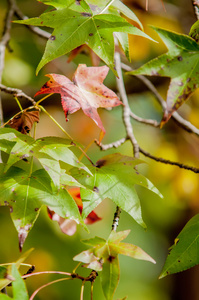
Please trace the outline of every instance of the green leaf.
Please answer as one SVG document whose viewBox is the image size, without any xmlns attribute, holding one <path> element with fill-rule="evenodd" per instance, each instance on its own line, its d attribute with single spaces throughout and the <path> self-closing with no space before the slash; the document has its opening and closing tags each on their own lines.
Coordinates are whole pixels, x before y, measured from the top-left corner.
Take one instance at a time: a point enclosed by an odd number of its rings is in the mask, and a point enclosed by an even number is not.
<svg viewBox="0 0 199 300">
<path fill-rule="evenodd" d="M 17 269 L 18 269 L 23 262 L 28 256 L 32 251 L 34 249 L 30 249 L 20 256 L 20 257 L 16 262 L 16 263 L 10 264 L 6 267 L 3 265 L 0 266 L 0 290 L 1 290 L 9 284 L 15 279 L 16 279 L 14 275 L 13 274 L 13 270 L 12 268 L 13 264 L 14 264 Z"/>
<path fill-rule="evenodd" d="M 51 178 L 56 188 L 59 188 L 60 182 L 60 178 L 63 174 L 60 167 L 60 160 L 70 166 L 76 167 L 85 170 L 91 174 L 84 164 L 78 161 L 78 158 L 74 154 L 69 148 L 73 148 L 76 146 L 72 145 L 70 140 L 57 137 L 47 137 L 41 138 L 35 141 L 34 139 L 30 137 L 20 133 L 14 129 L 2 128 L 0 131 L 0 149 L 6 153 L 10 154 L 5 167 L 4 172 L 6 172 L 12 165 L 25 158 L 33 157 L 37 159 L 48 174 Z"/>
<path fill-rule="evenodd" d="M 106 240 L 103 239 L 99 237 L 92 238 L 87 240 L 82 240 L 82 242 L 91 246 L 92 246 L 92 248 L 86 251 L 84 251 L 74 257 L 74 260 L 80 261 L 84 263 L 89 263 L 94 260 L 95 260 L 102 261 L 100 260 L 106 261 L 111 256 L 112 258 L 118 255 L 118 254 L 122 254 L 136 259 L 150 261 L 148 262 L 156 263 L 149 255 L 140 248 L 139 247 L 132 244 L 126 243 L 121 243 L 121 240 L 125 239 L 129 233 L 130 229 L 125 231 L 118 232 L 112 231 L 108 239 Z"/>
<path fill-rule="evenodd" d="M 20 248 L 22 247 L 24 242 L 38 215 L 41 207 L 43 204 L 51 207 L 59 216 L 72 218 L 85 227 L 76 204 L 74 200 L 64 187 L 60 187 L 60 190 L 54 192 L 51 184 L 51 180 L 47 173 L 42 169 L 36 170 L 38 171 L 28 173 L 20 168 L 15 167 L 11 167 L 5 175 L 3 172 L 3 168 L 1 169 L 0 180 L 0 204 L 3 205 L 9 206 L 12 219 L 18 232 Z"/>
<path fill-rule="evenodd" d="M 137 70 L 126 73 L 134 75 L 141 74 L 153 76 L 161 76 L 170 77 L 171 79 L 169 87 L 167 94 L 167 107 L 162 121 L 162 125 L 169 120 L 173 112 L 177 110 L 191 95 L 199 86 L 199 45 L 189 36 L 168 31 L 160 28 L 151 27 L 156 31 L 163 41 L 168 48 L 168 52 L 152 60 L 141 67 Z"/>
<path fill-rule="evenodd" d="M 190 30 L 189 35 L 191 37 L 198 43 L 199 41 L 199 20 L 197 20 L 193 25 Z"/>
<path fill-rule="evenodd" d="M 89 189 L 81 189 L 81 197 L 84 202 L 83 219 L 101 202 L 106 198 L 111 199 L 114 203 L 125 211 L 134 218 L 136 222 L 145 227 L 145 225 L 142 219 L 140 201 L 134 186 L 139 185 L 143 186 L 160 195 L 158 191 L 149 180 L 140 174 L 135 168 L 136 165 L 142 163 L 142 161 L 116 153 L 111 155 L 106 156 L 97 162 L 97 167 L 90 167 L 90 170 L 94 176 L 85 175 L 85 173 L 76 169 L 72 169 L 71 172 L 72 176 L 76 178 L 79 182 Z"/>
<path fill-rule="evenodd" d="M 12 284 L 13 288 L 13 299 L 16 300 L 28 300 L 29 298 L 25 284 L 24 280 L 22 279 L 20 274 L 18 270 L 16 265 L 14 263 L 12 266 L 12 274 L 15 279 Z"/>
<path fill-rule="evenodd" d="M 199 214 L 195 215 L 185 226 L 175 240 L 175 242 L 171 249 L 164 265 L 163 269 L 159 278 L 162 278 L 168 275 L 186 270 L 198 264 L 199 264 L 199 253 L 198 249 L 199 239 Z"/>
<path fill-rule="evenodd" d="M 84 44 L 88 45 L 112 70 L 116 74 L 114 63 L 114 41 L 113 32 L 121 32 L 138 35 L 150 39 L 147 35 L 137 28 L 129 23 L 123 17 L 112 14 L 100 13 L 107 9 L 110 2 L 105 1 L 105 2 L 102 8 L 101 4 L 98 11 L 96 5 L 92 11 L 89 6 L 82 0 L 82 7 L 75 4 L 69 8 L 68 1 L 65 6 L 60 5 L 60 1 L 58 1 L 58 6 L 56 5 L 57 1 L 53 1 L 54 5 L 59 8 L 55 11 L 51 11 L 43 14 L 39 17 L 20 21 L 15 21 L 18 23 L 39 26 L 45 26 L 53 28 L 54 30 L 46 45 L 45 51 L 41 61 L 38 66 L 37 73 L 46 64 L 56 58 L 63 55 Z M 116 2 L 116 7 L 119 5 L 122 12 L 128 15 L 127 10 L 120 2 Z M 77 11 L 77 6 L 78 6 L 78 10 L 81 9 L 81 11 Z M 132 14 L 130 18 L 133 18 Z"/>
<path fill-rule="evenodd" d="M 82 242 L 93 247 L 88 250 L 84 251 L 77 255 L 72 259 L 79 261 L 86 265 L 83 266 L 98 271 L 102 270 L 101 277 L 102 286 L 104 294 L 107 300 L 111 300 L 113 297 L 116 288 L 118 284 L 120 272 L 119 265 L 118 254 L 122 254 L 136 259 L 140 259 L 148 261 L 155 263 L 155 261 L 145 252 L 140 248 L 134 245 L 126 243 L 121 243 L 122 240 L 126 238 L 130 231 L 128 230 L 119 232 L 112 231 L 108 239 L 106 240 L 98 237 L 92 238 L 88 240 L 83 240 Z"/>
<path fill-rule="evenodd" d="M 118 256 L 115 257 L 108 260 L 103 264 L 103 268 L 101 276 L 101 282 L 104 295 L 107 300 L 111 300 L 112 299 L 116 289 L 119 282 L 120 273 L 119 262 Z"/>
</svg>

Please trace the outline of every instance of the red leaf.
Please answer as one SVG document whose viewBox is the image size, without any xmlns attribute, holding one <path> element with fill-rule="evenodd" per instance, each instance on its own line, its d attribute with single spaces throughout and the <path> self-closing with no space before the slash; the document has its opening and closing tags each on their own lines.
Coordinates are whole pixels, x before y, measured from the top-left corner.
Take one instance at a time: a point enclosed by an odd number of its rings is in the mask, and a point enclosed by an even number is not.
<svg viewBox="0 0 199 300">
<path fill-rule="evenodd" d="M 69 236 L 73 235 L 76 231 L 76 223 L 74 220 L 68 219 L 61 217 L 53 211 L 48 207 L 48 214 L 50 218 L 54 221 L 57 221 L 63 233 L 69 235 Z M 71 194 L 71 195 L 75 201 L 79 209 L 80 213 L 81 213 L 83 208 L 83 204 L 80 195 L 80 188 L 76 187 L 78 188 L 72 188 L 67 191 Z M 93 211 L 86 217 L 85 221 L 84 219 L 85 224 L 90 225 L 102 219 Z"/>
<path fill-rule="evenodd" d="M 101 141 L 105 133 L 105 129 L 104 128 L 101 120 L 97 112 L 97 108 L 102 107 L 106 108 L 120 105 L 122 102 L 120 101 L 115 93 L 104 85 L 103 86 L 103 82 L 107 74 L 109 69 L 107 66 L 97 67 L 88 67 L 84 64 L 80 64 L 77 69 L 71 82 L 65 75 L 51 74 L 45 75 L 51 78 L 35 95 L 50 93 L 61 93 L 61 101 L 67 122 L 67 119 L 68 114 L 71 114 L 82 108 L 83 112 L 89 117 L 93 119 L 93 120 L 102 131 L 100 141 Z"/>
</svg>

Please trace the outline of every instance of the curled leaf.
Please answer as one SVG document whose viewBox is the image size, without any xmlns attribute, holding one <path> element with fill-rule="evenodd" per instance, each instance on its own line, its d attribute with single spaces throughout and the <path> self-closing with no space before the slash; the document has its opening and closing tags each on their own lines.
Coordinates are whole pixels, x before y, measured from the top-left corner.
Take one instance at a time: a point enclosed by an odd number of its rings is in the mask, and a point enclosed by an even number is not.
<svg viewBox="0 0 199 300">
<path fill-rule="evenodd" d="M 35 122 L 39 123 L 39 111 L 37 110 L 33 111 L 27 111 L 23 112 L 19 115 L 18 115 L 11 119 L 8 123 L 8 125 L 20 132 L 24 134 L 28 134 L 31 129 L 34 123 Z"/>
</svg>

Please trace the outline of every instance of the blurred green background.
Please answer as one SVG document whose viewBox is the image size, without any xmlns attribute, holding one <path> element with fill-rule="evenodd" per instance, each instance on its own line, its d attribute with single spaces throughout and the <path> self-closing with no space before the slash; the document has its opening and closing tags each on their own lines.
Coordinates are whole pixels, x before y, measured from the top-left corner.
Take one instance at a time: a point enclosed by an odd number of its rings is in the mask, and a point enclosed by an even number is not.
<svg viewBox="0 0 199 300">
<path fill-rule="evenodd" d="M 164 196 L 163 200 L 143 188 L 137 188 L 141 202 L 144 220 L 148 227 L 146 231 L 139 226 L 126 213 L 122 212 L 118 230 L 131 229 L 131 233 L 125 241 L 139 246 L 155 259 L 157 264 L 135 260 L 128 257 L 120 257 L 121 277 L 114 299 L 121 299 L 126 296 L 131 300 L 179 300 L 199 300 L 199 290 L 197 284 L 199 273 L 199 268 L 195 267 L 188 271 L 160 280 L 158 278 L 170 247 L 179 232 L 190 218 L 199 211 L 198 198 L 199 192 L 198 175 L 175 167 L 160 164 L 144 157 L 140 157 L 147 163 L 139 167 L 140 171 L 151 180 Z M 103 220 L 89 227 L 90 234 L 79 228 L 75 235 L 70 237 L 63 234 L 56 223 L 50 220 L 44 207 L 25 243 L 23 252 L 33 247 L 36 248 L 26 261 L 36 266 L 36 271 L 55 270 L 71 272 L 76 265 L 72 260 L 73 256 L 86 249 L 85 245 L 80 242 L 81 239 L 97 236 L 107 238 L 110 233 L 115 207 L 111 201 L 106 200 L 96 210 Z M 21 89 L 32 97 L 47 80 L 44 74 L 53 73 L 63 74 L 71 78 L 78 64 L 82 63 L 91 64 L 89 57 L 84 52 L 77 56 L 73 62 L 67 64 L 67 57 L 63 56 L 48 64 L 41 70 L 38 76 L 35 75 L 35 69 L 41 58 L 45 47 L 45 40 L 35 35 L 22 25 L 13 24 L 11 34 L 10 46 L 13 52 L 6 52 L 5 68 L 3 75 L 3 84 Z M 132 121 L 135 135 L 141 147 L 155 155 L 187 164 L 198 166 L 199 148 L 198 138 L 180 129 L 171 119 L 167 125 L 161 130 Z M 147 26 L 150 24 L 174 31 L 188 34 L 191 26 L 196 20 L 191 2 L 187 0 L 175 0 L 171 1 L 149 0 L 149 10 L 145 11 L 145 0 L 124 1 L 136 14 L 144 26 L 146 33 L 155 39 L 159 37 Z M 99 130 L 92 120 L 88 118 L 80 111 L 69 117 L 70 122 L 66 123 L 59 95 L 53 95 L 42 104 L 69 133 L 76 140 L 86 146 L 95 138 L 99 137 Z M 131 108 L 133 112 L 142 117 L 160 120 L 161 116 L 160 108 L 154 98 L 141 82 L 131 77 L 126 76 L 125 81 Z M 11 262 L 19 257 L 17 233 L 11 221 L 8 207 L 0 207 L 0 214 L 0 263 Z M 131 64 L 134 68 L 165 51 L 165 47 L 161 41 L 157 44 L 139 37 L 130 37 L 131 55 L 132 60 Z M 77 280 L 60 283 L 50 286 L 42 290 L 35 299 L 42 300 L 46 299 L 53 300 L 74 300 L 79 299 L 81 282 Z M 110 143 L 124 136 L 125 130 L 122 121 L 122 111 L 119 106 L 110 111 L 98 109 L 107 133 L 102 143 Z M 197 91 L 188 102 L 180 108 L 180 113 L 199 128 L 199 105 L 198 100 L 199 92 Z M 62 133 L 49 118 L 41 113 L 41 120 L 37 127 L 37 137 L 52 135 L 64 137 Z M 17 3 L 25 15 L 32 17 L 37 16 L 45 10 L 46 6 L 34 0 L 18 0 Z M 94 144 L 88 151 L 89 156 L 95 161 L 105 155 L 116 152 L 132 156 L 132 145 L 128 142 L 117 149 L 107 151 L 103 153 Z M 26 280 L 30 295 L 41 285 L 58 278 L 58 275 L 39 275 Z M 5 122 L 18 111 L 18 107 L 13 98 L 3 92 L 3 107 Z M 155 82 L 161 95 L 165 98 L 168 83 L 168 79 L 156 79 Z M 0 0 L 0 30 L 2 33 L 6 9 L 6 0 Z M 102 300 L 103 296 L 99 278 L 97 278 L 94 287 L 94 300 Z M 116 91 L 114 75 L 110 71 L 104 84 Z M 90 299 L 89 294 L 90 285 L 86 283 L 84 299 Z M 89 270 L 77 269 L 83 274 L 89 274 Z M 24 100 L 21 104 L 24 108 L 30 104 Z M 165 6 L 165 12 L 162 2 Z"/>
</svg>

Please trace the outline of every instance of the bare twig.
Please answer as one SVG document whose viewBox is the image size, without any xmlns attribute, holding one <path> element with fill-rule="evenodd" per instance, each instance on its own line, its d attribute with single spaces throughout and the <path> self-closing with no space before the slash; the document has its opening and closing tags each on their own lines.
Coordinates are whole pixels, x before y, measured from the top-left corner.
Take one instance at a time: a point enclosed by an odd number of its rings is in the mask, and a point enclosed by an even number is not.
<svg viewBox="0 0 199 300">
<path fill-rule="evenodd" d="M 199 173 L 199 168 L 194 167 L 182 164 L 182 163 L 172 161 L 162 158 L 154 156 L 149 153 L 141 148 L 139 148 L 140 153 L 141 153 L 145 156 L 150 158 L 158 162 L 160 162 L 166 164 L 178 166 L 180 168 L 184 169 L 189 170 L 195 173 Z"/>
<path fill-rule="evenodd" d="M 128 100 L 124 84 L 122 72 L 121 61 L 120 55 L 117 51 L 115 54 L 115 62 L 116 70 L 118 74 L 118 78 L 116 78 L 117 86 L 119 92 L 121 97 L 121 99 L 124 105 L 123 108 L 123 119 L 126 131 L 127 136 L 130 140 L 133 146 L 134 153 L 134 157 L 138 158 L 139 156 L 139 147 L 136 139 L 134 135 L 132 125 L 131 126 L 130 113 L 131 111 L 128 102 Z"/>
<path fill-rule="evenodd" d="M 196 135 L 199 136 L 199 129 L 179 115 L 177 112 L 174 112 L 171 117 L 178 125 L 179 126 L 188 132 Z M 135 76 L 143 82 L 149 89 L 152 92 L 164 111 L 166 108 L 166 103 L 159 93 L 158 92 L 154 85 L 144 76 L 142 75 L 133 75 Z M 124 70 L 129 72 L 133 70 L 132 68 L 127 65 L 123 64 L 122 63 L 122 67 Z M 154 121 L 154 125 L 149 119 L 150 126 L 151 125 L 155 127 L 159 127 L 158 126 L 154 126 L 158 124 L 159 123 L 155 123 L 158 121 Z M 140 121 L 138 116 L 137 121 L 142 122 L 142 117 Z"/>
<path fill-rule="evenodd" d="M 4 68 L 5 60 L 5 51 L 7 46 L 8 48 L 8 44 L 10 39 L 11 21 L 13 17 L 14 13 L 14 8 L 13 4 L 11 0 L 8 0 L 8 5 L 7 12 L 4 25 L 4 28 L 1 40 L 0 41 L 0 85 L 2 82 L 2 77 Z M 0 93 L 0 126 L 4 123 L 3 112 L 1 95 Z M 1 151 L 0 154 L 0 162 L 2 162 L 1 155 Z"/>
<path fill-rule="evenodd" d="M 119 221 L 121 212 L 121 208 L 118 206 L 117 205 L 116 210 L 114 216 L 113 222 L 112 225 L 112 230 L 115 231 L 116 231 L 119 224 Z"/>
<path fill-rule="evenodd" d="M 145 119 L 138 116 L 131 111 L 130 112 L 130 116 L 135 120 L 141 123 L 143 123 L 147 125 L 150 125 L 154 127 L 160 127 L 160 123 L 155 120 L 149 119 Z"/>
<path fill-rule="evenodd" d="M 195 14 L 198 20 L 199 20 L 199 0 L 192 0 L 192 4 L 194 8 Z"/>
<path fill-rule="evenodd" d="M 128 138 L 123 138 L 115 142 L 108 144 L 105 145 L 101 143 L 99 144 L 100 143 L 96 143 L 100 148 L 101 150 L 105 151 L 112 148 L 117 148 L 124 143 L 127 139 Z"/>
<path fill-rule="evenodd" d="M 25 94 L 22 90 L 14 88 L 6 87 L 5 85 L 1 84 L 0 85 L 0 90 L 6 93 L 7 93 L 11 94 L 20 98 L 23 97 L 30 101 L 34 106 L 36 103 L 31 97 Z"/>
<path fill-rule="evenodd" d="M 25 25 L 26 27 L 34 33 L 43 38 L 48 39 L 51 35 L 50 33 L 46 31 L 41 29 L 38 27 L 29 25 Z M 28 19 L 28 17 L 24 15 L 16 4 L 15 0 L 12 0 L 12 1 L 14 4 L 14 8 L 16 17 L 22 20 L 24 20 Z"/>
<path fill-rule="evenodd" d="M 190 166 L 177 162 L 162 158 L 158 157 L 155 156 L 146 151 L 140 147 L 139 148 L 139 152 L 143 154 L 145 156 L 158 162 L 166 164 L 178 166 L 180 168 L 184 169 L 189 170 L 195 173 L 199 173 L 199 168 L 198 168 L 191 166 Z M 122 144 L 128 140 L 130 139 L 127 137 L 112 143 L 104 145 L 103 144 L 97 145 L 99 146 L 101 150 L 107 150 L 112 148 L 116 148 L 120 146 Z"/>
</svg>

